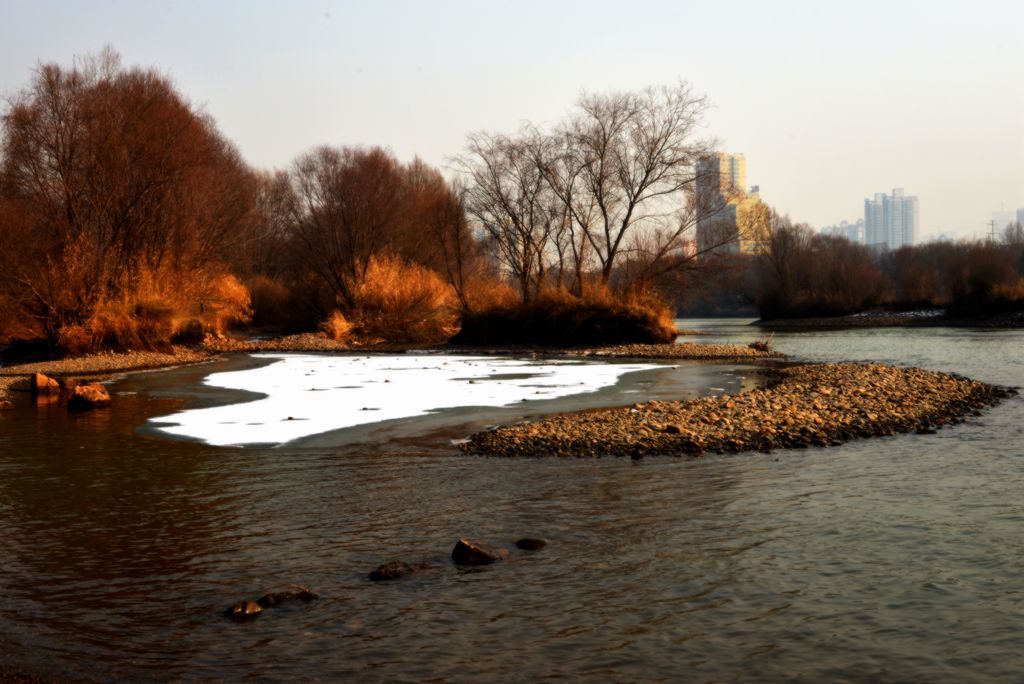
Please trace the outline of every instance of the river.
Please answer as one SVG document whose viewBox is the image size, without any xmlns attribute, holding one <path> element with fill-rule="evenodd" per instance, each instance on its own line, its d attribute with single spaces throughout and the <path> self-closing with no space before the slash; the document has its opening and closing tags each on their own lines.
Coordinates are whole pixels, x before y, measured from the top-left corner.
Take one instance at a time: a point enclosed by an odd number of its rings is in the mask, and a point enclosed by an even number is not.
<svg viewBox="0 0 1024 684">
<path fill-rule="evenodd" d="M 219 446 L 167 436 L 152 419 L 239 400 L 237 393 L 201 384 L 212 371 L 252 369 L 269 361 L 240 357 L 223 364 L 135 375 L 115 384 L 112 409 L 70 417 L 61 407 L 19 408 L 0 417 L 0 670 L 73 680 L 176 680 L 533 681 L 558 678 L 585 681 L 1021 682 L 1024 658 L 1024 398 L 1012 398 L 969 422 L 931 434 L 854 441 L 841 447 L 686 459 L 507 460 L 461 456 L 451 444 L 471 429 L 568 408 L 735 391 L 758 384 L 757 368 L 734 364 L 685 364 L 629 374 L 593 393 L 499 408 L 447 412 L 333 431 L 280 446 Z M 1008 386 L 1024 386 L 1024 331 L 892 328 L 775 334 L 773 346 L 801 360 L 881 360 L 949 371 Z M 223 618 L 223 609 L 288 581 L 310 586 L 321 599 L 271 608 L 248 623 Z M 457 569 L 446 559 L 456 539 L 463 536 L 513 548 L 510 560 L 475 570 Z M 765 335 L 740 320 L 686 320 L 681 325 L 706 331 L 701 341 L 746 342 Z M 375 585 L 365 577 L 376 565 L 395 558 L 435 565 L 407 579 Z M 519 551 L 510 545 L 521 536 L 544 537 L 550 544 L 538 552 Z"/>
</svg>

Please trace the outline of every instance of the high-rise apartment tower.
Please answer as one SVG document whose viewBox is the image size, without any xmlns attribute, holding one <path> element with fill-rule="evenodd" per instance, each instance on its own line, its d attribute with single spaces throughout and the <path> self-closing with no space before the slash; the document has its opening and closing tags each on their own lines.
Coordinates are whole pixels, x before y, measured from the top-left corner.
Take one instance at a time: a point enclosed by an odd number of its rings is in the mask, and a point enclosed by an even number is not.
<svg viewBox="0 0 1024 684">
<path fill-rule="evenodd" d="M 875 194 L 874 199 L 865 199 L 864 221 L 865 227 L 865 243 L 877 249 L 894 249 L 915 243 L 918 230 L 918 200 L 916 196 L 906 196 L 902 188 L 895 188 L 891 196 L 881 193 Z"/>
</svg>

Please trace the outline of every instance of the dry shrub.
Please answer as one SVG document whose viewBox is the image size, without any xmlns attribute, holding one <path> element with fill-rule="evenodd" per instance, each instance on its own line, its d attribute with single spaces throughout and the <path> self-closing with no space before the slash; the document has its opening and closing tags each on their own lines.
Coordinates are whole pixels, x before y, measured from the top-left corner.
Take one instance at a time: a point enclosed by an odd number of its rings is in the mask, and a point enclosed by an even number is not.
<svg viewBox="0 0 1024 684">
<path fill-rule="evenodd" d="M 42 337 L 44 333 L 40 321 L 31 315 L 20 305 L 0 292 L 0 345 L 5 345 L 15 342 L 31 340 Z"/>
<path fill-rule="evenodd" d="M 543 290 L 536 299 L 526 304 L 502 305 L 464 315 L 460 332 L 451 340 L 455 343 L 482 345 L 523 344 L 562 347 L 636 343 L 666 343 L 674 341 L 678 334 L 670 310 L 651 293 L 630 292 L 617 295 L 601 285 L 585 288 L 582 296 L 575 295 L 564 289 Z"/>
<path fill-rule="evenodd" d="M 83 354 L 92 349 L 93 345 L 92 335 L 91 331 L 82 325 L 74 324 L 69 324 L 62 327 L 58 332 L 57 345 L 58 349 L 62 354 L 69 355 L 74 355 Z"/>
<path fill-rule="evenodd" d="M 92 315 L 84 325 L 70 324 L 61 328 L 58 339 L 58 347 L 63 354 L 74 354 L 98 348 L 121 350 L 150 349 L 167 349 L 175 324 L 175 308 L 166 300 L 149 297 L 143 301 L 122 300 L 101 302 L 94 310 Z M 83 344 L 85 330 L 89 334 L 89 343 L 87 349 Z"/>
<path fill-rule="evenodd" d="M 356 304 L 347 314 L 356 334 L 363 342 L 372 343 L 386 340 L 392 342 L 431 342 L 447 340 L 458 328 L 454 291 L 438 274 L 422 266 L 389 256 L 370 258 L 364 279 L 352 287 Z"/>
<path fill-rule="evenodd" d="M 464 308 L 469 311 L 481 311 L 499 307 L 510 307 L 519 302 L 520 298 L 518 291 L 506 282 L 492 277 L 475 276 L 467 278 L 463 288 Z"/>
<path fill-rule="evenodd" d="M 206 335 L 206 331 L 205 327 L 201 321 L 195 318 L 191 318 L 183 321 L 179 321 L 175 324 L 174 331 L 171 337 L 171 342 L 175 344 L 181 344 L 190 345 L 201 344 L 205 339 Z"/>
<path fill-rule="evenodd" d="M 64 355 L 79 354 L 98 349 L 131 350 L 168 350 L 171 342 L 186 343 L 199 343 L 207 332 L 221 333 L 229 324 L 247 321 L 250 314 L 248 290 L 232 275 L 215 275 L 143 272 L 130 291 L 126 290 L 119 298 L 101 299 L 84 321 L 67 323 L 58 330 L 57 350 Z"/>
<path fill-rule="evenodd" d="M 251 296 L 252 318 L 252 323 L 257 326 L 284 326 L 292 317 L 291 293 L 288 287 L 278 280 L 260 275 L 248 279 L 247 284 Z"/>
<path fill-rule="evenodd" d="M 352 323 L 348 321 L 340 311 L 334 310 L 328 318 L 321 323 L 319 327 L 321 331 L 333 340 L 340 341 L 347 340 L 351 335 L 354 327 Z"/>
<path fill-rule="evenodd" d="M 1010 303 L 1024 302 L 1024 277 L 1014 282 L 1001 283 L 994 286 L 993 291 L 994 298 Z"/>
<path fill-rule="evenodd" d="M 248 289 L 233 275 L 228 274 L 213 278 L 207 286 L 204 295 L 198 298 L 199 306 L 198 318 L 210 332 L 223 333 L 229 326 L 250 321 L 252 316 L 251 301 Z"/>
</svg>

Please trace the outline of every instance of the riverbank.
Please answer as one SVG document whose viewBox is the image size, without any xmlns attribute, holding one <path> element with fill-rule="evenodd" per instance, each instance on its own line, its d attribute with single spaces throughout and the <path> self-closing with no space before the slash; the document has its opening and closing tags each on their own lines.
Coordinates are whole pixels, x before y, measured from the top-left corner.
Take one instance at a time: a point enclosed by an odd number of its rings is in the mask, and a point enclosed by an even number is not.
<svg viewBox="0 0 1024 684">
<path fill-rule="evenodd" d="M 685 342 L 669 344 L 633 344 L 573 350 L 564 353 L 571 356 L 652 359 L 663 359 L 711 361 L 766 359 L 782 359 L 785 355 L 767 348 L 767 342 L 764 348 L 757 348 L 750 346 Z"/>
<path fill-rule="evenodd" d="M 310 333 L 283 337 L 249 340 L 230 338 L 210 338 L 197 347 L 175 346 L 170 353 L 145 351 L 123 352 L 104 352 L 65 359 L 0 366 L 0 401 L 10 401 L 20 382 L 27 391 L 27 380 L 36 372 L 58 379 L 103 380 L 119 374 L 207 362 L 225 353 L 290 352 L 295 353 L 402 353 L 419 347 L 408 345 L 377 345 L 365 347 L 354 347 L 317 334 Z M 495 355 L 532 353 L 541 356 L 560 357 L 569 356 L 690 360 L 702 361 L 727 360 L 775 359 L 783 357 L 779 352 L 763 351 L 739 345 L 687 343 L 678 344 L 646 345 L 626 345 L 568 350 L 537 347 L 426 347 L 430 351 L 445 353 L 469 353 Z"/>
<path fill-rule="evenodd" d="M 507 426 L 473 435 L 462 448 L 466 453 L 500 456 L 629 456 L 658 455 L 699 456 L 707 452 L 769 451 L 778 448 L 838 445 L 851 439 L 917 431 L 927 432 L 956 421 L 1017 392 L 945 373 L 877 364 L 844 364 L 803 365 L 779 370 L 779 382 L 769 387 L 730 396 L 708 397 L 686 402 L 647 402 L 628 407 L 553 416 L 534 423 Z"/>
<path fill-rule="evenodd" d="M 125 373 L 194 364 L 211 361 L 216 354 L 205 349 L 175 346 L 170 353 L 147 351 L 117 352 L 103 352 L 70 358 L 0 366 L 0 401 L 9 401 L 20 383 L 24 383 L 27 391 L 27 381 L 34 373 L 41 373 L 59 380 L 70 378 L 85 380 L 102 380 Z"/>
<path fill-rule="evenodd" d="M 754 325 L 767 330 L 796 330 L 837 329 L 883 327 L 936 327 L 1018 329 L 1024 328 L 1024 312 L 985 316 L 952 318 L 945 315 L 943 310 L 932 310 L 900 312 L 873 311 L 845 316 L 796 318 L 756 321 Z"/>
</svg>

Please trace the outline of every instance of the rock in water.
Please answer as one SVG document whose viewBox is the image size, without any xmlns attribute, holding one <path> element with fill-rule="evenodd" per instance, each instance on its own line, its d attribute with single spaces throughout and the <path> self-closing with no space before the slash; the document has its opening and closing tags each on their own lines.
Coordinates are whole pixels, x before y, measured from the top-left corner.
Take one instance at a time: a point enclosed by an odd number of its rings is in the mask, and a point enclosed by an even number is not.
<svg viewBox="0 0 1024 684">
<path fill-rule="evenodd" d="M 268 593 L 257 600 L 257 604 L 263 608 L 269 608 L 293 600 L 301 600 L 306 603 L 318 597 L 317 595 L 305 587 L 295 586 L 294 589 L 283 591 Z"/>
<path fill-rule="evenodd" d="M 35 373 L 32 380 L 31 388 L 34 395 L 45 395 L 58 394 L 60 390 L 58 381 L 41 373 Z"/>
<path fill-rule="evenodd" d="M 256 601 L 246 600 L 238 603 L 225 610 L 225 615 L 232 619 L 242 621 L 252 619 L 258 616 L 264 610 Z"/>
<path fill-rule="evenodd" d="M 515 544 L 519 549 L 528 550 L 537 550 L 542 548 L 547 545 L 546 540 L 535 538 L 523 538 L 516 541 Z"/>
<path fill-rule="evenodd" d="M 473 566 L 489 564 L 508 557 L 509 553 L 507 549 L 492 547 L 465 539 L 459 539 L 452 551 L 452 560 L 459 565 Z"/>
<path fill-rule="evenodd" d="M 79 385 L 74 388 L 68 400 L 68 409 L 79 411 L 108 406 L 111 401 L 110 396 L 102 385 L 95 383 L 91 383 L 86 385 Z"/>
<path fill-rule="evenodd" d="M 384 581 L 397 579 L 410 574 L 414 572 L 416 568 L 400 560 L 394 560 L 379 566 L 369 574 L 369 579 L 373 581 Z"/>
</svg>

